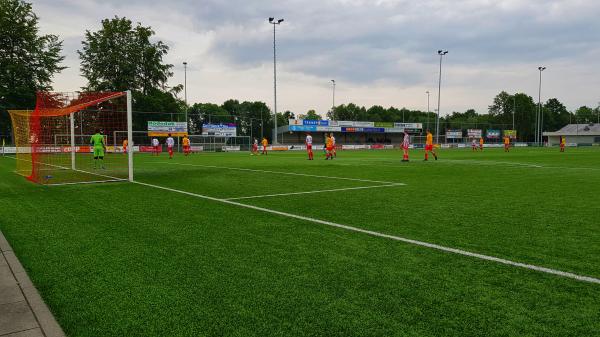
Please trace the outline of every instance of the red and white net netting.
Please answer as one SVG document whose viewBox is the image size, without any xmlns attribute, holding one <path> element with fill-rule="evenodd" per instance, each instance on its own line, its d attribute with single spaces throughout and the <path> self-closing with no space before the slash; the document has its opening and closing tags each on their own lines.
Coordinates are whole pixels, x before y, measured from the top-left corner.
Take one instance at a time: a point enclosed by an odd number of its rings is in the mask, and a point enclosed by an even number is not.
<svg viewBox="0 0 600 337">
<path fill-rule="evenodd" d="M 119 180 L 128 179 L 128 156 L 123 150 L 123 142 L 127 137 L 127 100 L 125 92 L 38 92 L 35 110 L 9 111 L 13 126 L 14 138 L 17 148 L 17 172 L 35 182 L 42 184 L 58 184 Z M 91 138 L 99 130 L 104 137 L 104 157 L 101 163 L 94 160 Z"/>
</svg>

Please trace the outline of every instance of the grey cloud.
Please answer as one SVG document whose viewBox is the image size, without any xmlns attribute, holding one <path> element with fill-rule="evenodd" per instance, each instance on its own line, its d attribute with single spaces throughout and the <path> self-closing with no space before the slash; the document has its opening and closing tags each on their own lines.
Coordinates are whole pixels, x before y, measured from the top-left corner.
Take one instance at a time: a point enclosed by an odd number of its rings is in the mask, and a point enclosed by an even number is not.
<svg viewBox="0 0 600 337">
<path fill-rule="evenodd" d="M 450 50 L 446 63 L 450 67 L 486 70 L 500 67 L 508 69 L 526 64 L 546 64 L 570 62 L 574 67 L 586 62 L 591 68 L 598 68 L 600 61 L 588 56 L 600 53 L 600 22 L 596 17 L 600 10 L 600 2 L 593 0 L 532 0 L 526 1 L 508 0 L 486 1 L 482 0 L 422 1 L 365 0 L 279 1 L 208 0 L 200 1 L 184 0 L 168 2 L 155 0 L 101 1 L 105 14 L 107 7 L 115 12 L 108 16 L 138 13 L 135 9 L 173 11 L 165 14 L 165 20 L 174 20 L 166 14 L 174 14 L 184 20 L 190 34 L 211 34 L 211 44 L 207 54 L 201 55 L 224 61 L 232 71 L 269 66 L 272 61 L 272 27 L 266 22 L 269 16 L 282 17 L 286 20 L 278 29 L 278 53 L 281 70 L 322 78 L 336 78 L 349 84 L 364 85 L 390 83 L 396 86 L 428 86 L 436 79 L 437 49 L 444 48 Z M 64 0 L 60 1 L 41 0 L 37 2 L 71 9 L 73 16 L 81 10 L 93 8 L 94 0 Z M 180 53 L 193 51 L 193 46 L 186 45 L 185 37 L 174 36 L 167 30 L 158 30 L 159 37 Z M 142 17 L 130 17 L 155 28 L 164 24 Z M 74 53 L 70 40 L 67 49 Z M 187 55 L 171 55 L 181 59 Z M 82 36 L 86 27 L 79 27 Z M 464 74 L 465 81 L 473 79 Z M 159 11 L 153 20 L 161 16 Z M 471 83 L 476 87 L 482 83 Z"/>
<path fill-rule="evenodd" d="M 394 67 L 393 57 L 409 54 L 417 63 L 430 64 L 435 58 L 435 51 L 439 48 L 451 49 L 450 55 L 452 64 L 465 65 L 491 66 L 510 63 L 547 62 L 562 57 L 576 57 L 598 46 L 600 22 L 596 20 L 580 21 L 566 20 L 544 21 L 544 12 L 537 13 L 535 8 L 503 10 L 495 6 L 482 6 L 461 11 L 461 1 L 448 13 L 440 13 L 444 8 L 423 7 L 419 2 L 398 2 L 388 6 L 360 6 L 329 2 L 307 5 L 303 2 L 291 2 L 293 10 L 289 7 L 281 12 L 291 14 L 279 29 L 279 53 L 281 62 L 288 62 L 292 70 L 318 76 L 326 74 L 358 82 L 401 79 L 418 82 L 421 78 L 417 70 L 403 71 Z M 264 38 L 258 41 L 251 39 L 246 43 L 217 38 L 214 50 L 225 55 L 234 64 L 241 66 L 253 66 L 270 61 L 271 36 L 268 27 L 263 30 Z M 250 31 L 255 31 L 257 24 L 267 24 L 256 20 L 258 10 L 244 2 L 238 2 L 232 12 L 236 22 L 245 26 Z M 217 17 L 224 15 L 228 8 L 213 3 L 210 13 Z M 308 63 L 304 61 L 318 55 L 319 63 Z M 582 17 L 587 17 L 589 13 L 581 13 Z M 600 5 L 594 6 L 600 10 Z"/>
</svg>

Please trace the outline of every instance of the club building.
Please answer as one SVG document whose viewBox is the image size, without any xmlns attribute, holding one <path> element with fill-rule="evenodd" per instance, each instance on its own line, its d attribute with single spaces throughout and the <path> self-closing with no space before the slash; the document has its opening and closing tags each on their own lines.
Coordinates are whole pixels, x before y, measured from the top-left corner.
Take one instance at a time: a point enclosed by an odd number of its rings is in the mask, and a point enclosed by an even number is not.
<svg viewBox="0 0 600 337">
<path fill-rule="evenodd" d="M 544 132 L 543 136 L 547 137 L 548 145 L 559 145 L 561 137 L 566 137 L 566 144 L 589 145 L 600 145 L 600 124 L 596 123 L 591 123 L 589 124 L 569 124 L 555 132 Z"/>
<path fill-rule="evenodd" d="M 337 143 L 342 144 L 370 144 L 374 143 L 385 144 L 399 143 L 402 142 L 403 134 L 405 130 L 414 135 L 423 133 L 423 128 L 422 123 L 403 123 L 381 122 L 347 121 L 315 120 L 290 119 L 289 124 L 278 128 L 278 135 L 279 141 L 285 144 L 303 144 L 307 133 L 311 134 L 315 143 L 325 143 L 326 134 L 333 133 Z"/>
</svg>

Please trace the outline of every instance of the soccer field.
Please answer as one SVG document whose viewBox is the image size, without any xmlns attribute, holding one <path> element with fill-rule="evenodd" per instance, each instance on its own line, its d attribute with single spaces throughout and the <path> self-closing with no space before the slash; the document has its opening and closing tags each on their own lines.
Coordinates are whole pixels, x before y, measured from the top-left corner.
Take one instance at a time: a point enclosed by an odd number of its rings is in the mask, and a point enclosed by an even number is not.
<svg viewBox="0 0 600 337">
<path fill-rule="evenodd" d="M 112 183 L 45 187 L 36 185 L 14 174 L 15 159 L 0 156 L 0 228 L 68 336 L 600 336 L 600 148 L 567 149 L 566 154 L 554 149 L 515 148 L 509 153 L 494 149 L 473 153 L 469 150 L 441 150 L 439 161 L 422 162 L 423 151 L 412 150 L 410 163 L 401 163 L 401 151 L 340 151 L 336 160 L 326 161 L 315 151 L 315 161 L 308 161 L 304 152 L 271 153 L 267 156 L 251 156 L 246 153 L 203 153 L 169 160 L 167 156 L 135 155 L 135 183 Z"/>
</svg>

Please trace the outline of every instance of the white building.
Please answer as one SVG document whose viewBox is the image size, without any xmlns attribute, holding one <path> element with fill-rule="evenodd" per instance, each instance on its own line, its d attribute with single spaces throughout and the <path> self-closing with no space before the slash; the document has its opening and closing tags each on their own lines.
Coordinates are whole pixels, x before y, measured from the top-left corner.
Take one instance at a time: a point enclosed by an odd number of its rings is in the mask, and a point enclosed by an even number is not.
<svg viewBox="0 0 600 337">
<path fill-rule="evenodd" d="M 575 143 L 581 145 L 600 144 L 600 124 L 596 123 L 591 123 L 589 124 L 570 124 L 555 132 L 544 132 L 543 134 L 548 140 L 548 145 L 558 145 L 560 142 L 560 137 L 562 136 L 566 137 L 566 143 L 571 144 Z"/>
</svg>

